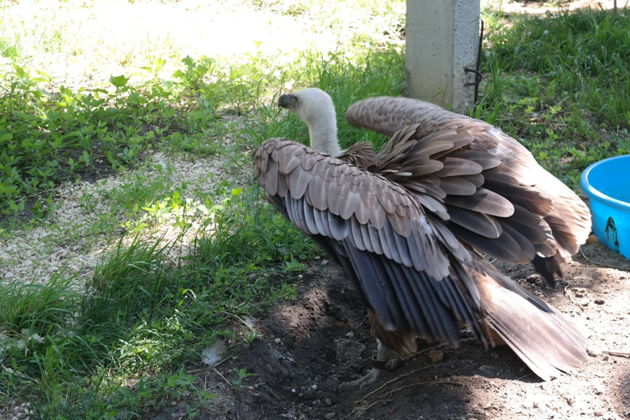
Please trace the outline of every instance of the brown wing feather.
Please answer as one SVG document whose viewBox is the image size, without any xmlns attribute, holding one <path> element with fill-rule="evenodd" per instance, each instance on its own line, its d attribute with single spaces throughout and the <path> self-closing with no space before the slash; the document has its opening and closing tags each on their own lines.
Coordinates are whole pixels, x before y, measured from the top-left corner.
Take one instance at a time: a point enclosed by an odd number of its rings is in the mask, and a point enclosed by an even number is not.
<svg viewBox="0 0 630 420">
<path fill-rule="evenodd" d="M 272 139 L 263 143 L 254 156 L 256 174 L 261 185 L 270 196 L 279 195 L 285 200 L 289 197 L 294 200 L 304 201 L 305 205 L 324 213 L 329 213 L 344 221 L 352 219 L 360 225 L 367 225 L 377 230 L 381 245 L 386 244 L 382 252 L 393 255 L 397 261 L 410 252 L 399 249 L 400 237 L 405 239 L 404 245 L 408 246 L 407 240 L 413 230 L 423 229 L 423 235 L 434 236 L 430 226 L 431 222 L 424 217 L 424 210 L 413 195 L 407 190 L 383 177 L 350 165 L 339 159 L 323 155 L 303 145 L 284 139 Z M 449 274 L 448 258 L 442 258 L 443 264 L 432 264 L 425 268 L 434 278 L 441 278 Z M 280 163 L 286 159 L 299 159 L 305 162 L 311 162 L 313 154 L 322 156 L 314 165 L 291 165 Z M 454 247 L 464 248 L 462 244 L 451 243 L 434 246 L 443 251 L 449 250 L 465 255 L 464 251 L 450 249 Z M 434 252 L 415 247 L 411 253 L 416 258 Z M 311 233 L 308 225 L 300 219 L 297 223 L 299 228 L 306 232 Z M 281 195 L 283 191 L 279 184 L 286 184 L 288 191 L 286 197 Z M 433 200 L 439 206 L 443 206 L 439 202 L 427 195 L 427 199 Z M 292 168 L 285 174 L 280 168 Z M 429 243 L 438 241 L 435 237 Z"/>
<path fill-rule="evenodd" d="M 372 129 L 390 137 L 411 123 L 418 127 L 409 140 L 415 142 L 401 162 L 384 155 L 385 165 L 374 167 L 387 176 L 388 165 L 397 165 L 397 170 L 410 172 L 413 176 L 395 179 L 402 185 L 409 185 L 409 190 L 428 194 L 444 204 L 448 213 L 457 208 L 467 209 L 492 218 L 508 218 L 508 224 L 533 245 L 538 254 L 530 254 L 531 247 L 520 247 L 525 253 L 518 258 L 512 253 L 519 248 L 511 247 L 510 253 L 501 250 L 496 238 L 488 238 L 492 243 L 484 244 L 484 235 L 470 236 L 459 225 L 458 232 L 463 232 L 467 240 L 474 238 L 474 244 L 497 258 L 508 257 L 510 261 L 538 258 L 552 258 L 550 250 L 557 250 L 559 260 L 576 253 L 590 232 L 591 225 L 590 212 L 582 200 L 569 188 L 541 167 L 522 145 L 498 129 L 485 122 L 447 111 L 436 105 L 409 98 L 380 97 L 367 99 L 353 104 L 346 113 L 346 119 L 353 125 Z M 541 235 L 535 235 L 525 221 L 531 221 L 531 215 L 544 220 L 537 224 L 543 229 L 545 238 L 541 243 Z M 477 192 L 470 194 L 470 185 L 462 182 L 459 177 L 475 177 Z M 431 203 L 444 220 L 448 220 L 441 207 Z M 527 215 L 512 211 L 515 204 L 527 211 Z M 445 165 L 440 169 L 437 164 L 426 165 L 424 161 L 441 162 Z M 430 192 L 430 188 L 446 194 L 441 197 Z M 427 181 L 429 175 L 444 182 Z M 414 167 L 421 168 L 414 173 Z"/>
<path fill-rule="evenodd" d="M 254 156 L 256 175 L 271 202 L 299 229 L 312 236 L 339 260 L 351 277 L 355 279 L 384 331 L 404 331 L 433 340 L 445 341 L 455 344 L 459 341 L 459 327 L 464 324 L 476 329 L 475 309 L 461 287 L 454 284 L 455 280 L 449 277 L 452 254 L 464 262 L 472 257 L 460 242 L 439 233 L 436 220 L 425 216 L 424 211 L 408 191 L 383 177 L 357 168 L 339 159 L 323 155 L 302 145 L 283 139 L 272 139 L 263 143 Z M 296 158 L 309 164 L 288 165 L 282 161 Z M 323 157 L 312 164 L 312 154 Z M 281 168 L 291 168 L 287 173 Z M 278 188 L 282 183 L 288 188 Z"/>
</svg>

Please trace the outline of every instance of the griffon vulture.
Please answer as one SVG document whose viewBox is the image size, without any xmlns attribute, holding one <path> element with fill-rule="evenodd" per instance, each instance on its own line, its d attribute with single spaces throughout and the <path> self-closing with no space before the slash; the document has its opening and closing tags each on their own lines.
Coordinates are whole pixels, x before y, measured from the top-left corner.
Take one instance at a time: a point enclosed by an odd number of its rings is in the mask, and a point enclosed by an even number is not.
<svg viewBox="0 0 630 420">
<path fill-rule="evenodd" d="M 371 330 L 377 340 L 380 365 L 391 355 L 400 356 L 417 351 L 417 340 L 458 344 L 462 328 L 472 331 L 487 347 L 506 343 L 538 377 L 547 380 L 582 364 L 586 356 L 586 340 L 576 327 L 555 309 L 492 267 L 483 254 L 508 262 L 531 263 L 550 282 L 560 271 L 562 261 L 576 253 L 590 232 L 590 211 L 574 192 L 536 163 L 530 152 L 518 142 L 490 124 L 442 109 L 438 106 L 418 100 L 399 97 L 376 97 L 357 102 L 347 110 L 346 119 L 355 126 L 369 128 L 392 138 L 375 154 L 370 143 L 358 143 L 343 151 L 338 144 L 334 103 L 324 91 L 311 88 L 280 96 L 279 105 L 296 114 L 309 127 L 310 147 L 280 137 L 264 141 L 254 154 L 255 173 L 270 202 L 299 229 L 310 236 L 338 262 L 357 287 L 367 306 Z M 375 369 L 354 384 L 362 386 L 374 380 L 379 371 Z"/>
</svg>

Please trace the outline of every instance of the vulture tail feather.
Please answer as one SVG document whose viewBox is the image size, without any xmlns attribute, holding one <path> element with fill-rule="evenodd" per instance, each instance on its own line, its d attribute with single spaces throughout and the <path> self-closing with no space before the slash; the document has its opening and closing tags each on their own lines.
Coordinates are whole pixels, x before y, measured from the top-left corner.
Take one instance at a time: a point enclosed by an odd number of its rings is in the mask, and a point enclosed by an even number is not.
<svg viewBox="0 0 630 420">
<path fill-rule="evenodd" d="M 575 326 L 554 308 L 523 289 L 510 279 L 505 277 L 487 263 L 479 262 L 476 266 L 466 268 L 481 293 L 480 308 L 486 322 L 536 375 L 545 380 L 560 376 L 560 372 L 569 373 L 574 368 L 578 367 L 586 360 L 586 340 Z"/>
</svg>

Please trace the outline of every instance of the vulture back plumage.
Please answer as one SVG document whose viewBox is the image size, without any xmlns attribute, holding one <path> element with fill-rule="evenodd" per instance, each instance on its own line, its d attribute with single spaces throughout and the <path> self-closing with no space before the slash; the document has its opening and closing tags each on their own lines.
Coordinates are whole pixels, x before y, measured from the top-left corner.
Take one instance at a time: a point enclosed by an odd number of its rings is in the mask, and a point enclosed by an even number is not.
<svg viewBox="0 0 630 420">
<path fill-rule="evenodd" d="M 340 264 L 365 298 L 373 334 L 388 348 L 401 355 L 416 351 L 416 338 L 458 345 L 463 327 L 470 330 L 489 347 L 504 342 L 541 378 L 548 379 L 580 365 L 585 359 L 585 340 L 575 326 L 549 305 L 504 276 L 482 257 L 479 251 L 508 262 L 532 262 L 546 277 L 559 273 L 560 262 L 576 252 L 590 231 L 590 216 L 586 205 L 567 187 L 539 166 L 523 146 L 490 124 L 446 111 L 435 105 L 414 99 L 382 97 L 363 100 L 349 107 L 346 117 L 351 124 L 374 130 L 392 137 L 378 154 L 366 143 L 358 143 L 334 157 L 287 139 L 276 138 L 265 141 L 254 153 L 255 172 L 271 203 L 299 229 L 309 235 Z"/>
</svg>

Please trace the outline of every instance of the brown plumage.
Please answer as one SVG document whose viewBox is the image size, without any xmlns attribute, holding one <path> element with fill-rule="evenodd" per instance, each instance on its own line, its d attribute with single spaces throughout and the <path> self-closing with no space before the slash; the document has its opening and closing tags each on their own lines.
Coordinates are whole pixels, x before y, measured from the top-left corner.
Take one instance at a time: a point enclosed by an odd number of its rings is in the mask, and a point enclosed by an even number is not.
<svg viewBox="0 0 630 420">
<path fill-rule="evenodd" d="M 406 98 L 372 98 L 353 104 L 345 114 L 348 122 L 392 137 L 378 154 L 364 142 L 339 153 L 335 138 L 330 139 L 330 109 L 332 103 L 326 94 L 314 88 L 281 97 L 279 105 L 288 107 L 309 125 L 312 144 L 336 157 L 285 139 L 276 138 L 265 141 L 254 154 L 255 172 L 271 203 L 302 231 L 309 235 L 333 256 L 357 286 L 368 306 L 373 335 L 398 355 L 416 351 L 416 338 L 458 344 L 462 327 L 472 330 L 486 345 L 494 345 L 498 336 L 539 376 L 546 380 L 581 364 L 585 358 L 585 341 L 579 331 L 553 308 L 525 290 L 491 266 L 478 251 L 509 262 L 532 263 L 548 278 L 560 273 L 560 263 L 576 252 L 590 232 L 590 215 L 586 206 L 571 190 L 538 165 L 530 153 L 515 140 L 485 122 L 449 112 L 433 104 Z"/>
</svg>

